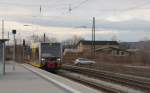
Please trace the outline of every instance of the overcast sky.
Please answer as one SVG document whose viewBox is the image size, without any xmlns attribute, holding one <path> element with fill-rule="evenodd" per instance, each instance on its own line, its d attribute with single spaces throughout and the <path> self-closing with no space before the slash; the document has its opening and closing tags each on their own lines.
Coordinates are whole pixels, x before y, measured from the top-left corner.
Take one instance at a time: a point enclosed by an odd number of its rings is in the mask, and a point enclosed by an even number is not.
<svg viewBox="0 0 150 93">
<path fill-rule="evenodd" d="M 147 40 L 150 36 L 150 0 L 0 0 L 0 18 L 5 20 L 5 37 L 7 37 L 7 32 L 13 30 L 11 29 L 15 29 L 18 31 L 17 38 L 23 39 L 30 35 L 34 34 L 43 35 L 44 32 L 48 34 L 46 35 L 50 37 L 55 37 L 59 39 L 60 40 L 69 38 L 74 35 L 78 35 L 83 37 L 86 39 L 91 39 L 91 33 L 92 17 L 96 17 L 96 39 L 99 40 L 110 40 L 115 35 L 118 40 L 125 41 L 138 41 L 146 38 Z M 40 4 L 41 6 L 41 14 L 40 11 Z M 27 24 L 31 26 L 25 26 L 23 25 L 28 25 Z"/>
</svg>

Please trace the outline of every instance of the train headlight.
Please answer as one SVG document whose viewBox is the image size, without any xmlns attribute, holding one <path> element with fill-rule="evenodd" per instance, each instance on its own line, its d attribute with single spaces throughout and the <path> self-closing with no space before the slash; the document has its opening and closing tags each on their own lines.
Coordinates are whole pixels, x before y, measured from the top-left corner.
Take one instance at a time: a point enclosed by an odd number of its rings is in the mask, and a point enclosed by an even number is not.
<svg viewBox="0 0 150 93">
<path fill-rule="evenodd" d="M 44 57 L 43 59 L 42 57 L 41 61 L 45 61 Z"/>
<path fill-rule="evenodd" d="M 56 60 L 60 62 L 62 60 L 59 58 Z"/>
</svg>

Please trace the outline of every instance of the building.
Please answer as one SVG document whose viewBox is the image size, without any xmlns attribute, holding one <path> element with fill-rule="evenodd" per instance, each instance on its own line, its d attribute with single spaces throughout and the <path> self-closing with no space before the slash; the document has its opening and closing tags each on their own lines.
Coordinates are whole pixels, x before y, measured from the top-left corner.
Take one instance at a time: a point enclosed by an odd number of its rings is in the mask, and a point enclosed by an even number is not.
<svg viewBox="0 0 150 93">
<path fill-rule="evenodd" d="M 96 42 L 82 40 L 77 44 L 76 49 L 76 51 L 81 52 L 88 52 L 89 51 L 90 53 L 92 46 L 93 43 L 95 45 L 95 49 L 101 48 L 104 47 L 110 47 L 119 48 L 119 43 L 116 41 L 94 41 Z"/>
<path fill-rule="evenodd" d="M 101 54 L 99 53 L 104 54 L 108 54 L 114 56 L 127 56 L 131 55 L 131 52 L 126 50 L 114 47 L 104 47 L 96 49 L 96 53 Z"/>
</svg>

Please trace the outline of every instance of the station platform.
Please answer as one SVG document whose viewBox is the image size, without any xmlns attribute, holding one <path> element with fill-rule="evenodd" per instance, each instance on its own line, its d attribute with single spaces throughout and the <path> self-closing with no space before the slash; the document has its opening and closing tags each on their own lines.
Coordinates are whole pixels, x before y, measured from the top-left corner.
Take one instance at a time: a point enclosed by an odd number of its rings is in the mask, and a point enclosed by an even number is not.
<svg viewBox="0 0 150 93">
<path fill-rule="evenodd" d="M 5 76 L 1 77 L 0 78 L 0 93 L 101 93 L 101 92 L 83 85 L 76 82 L 74 82 L 70 80 L 54 74 L 48 72 L 32 66 L 27 64 L 16 64 L 15 69 L 14 71 L 12 65 L 12 64 L 6 64 L 6 71 Z"/>
</svg>

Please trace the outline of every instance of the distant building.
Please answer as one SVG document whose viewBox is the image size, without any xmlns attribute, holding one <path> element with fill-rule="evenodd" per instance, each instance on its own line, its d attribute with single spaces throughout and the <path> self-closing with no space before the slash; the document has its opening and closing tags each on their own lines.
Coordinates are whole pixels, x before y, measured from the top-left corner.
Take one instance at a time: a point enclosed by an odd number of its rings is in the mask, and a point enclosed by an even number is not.
<svg viewBox="0 0 150 93">
<path fill-rule="evenodd" d="M 79 42 L 76 46 L 76 51 L 81 52 L 86 52 L 91 51 L 91 47 L 93 43 L 92 41 L 86 41 L 84 40 L 83 42 L 83 40 Z M 104 47 L 110 47 L 119 48 L 119 43 L 116 41 L 95 41 L 94 46 L 95 44 L 95 49 L 96 49 Z"/>
<path fill-rule="evenodd" d="M 64 49 L 63 54 L 64 55 L 68 53 L 76 53 L 77 52 L 76 49 L 71 49 L 67 48 L 69 49 Z"/>
<path fill-rule="evenodd" d="M 96 49 L 96 53 L 99 53 L 97 54 L 101 53 L 108 54 L 114 56 L 126 56 L 131 55 L 131 52 L 130 52 L 126 50 L 114 47 L 104 47 Z"/>
</svg>

